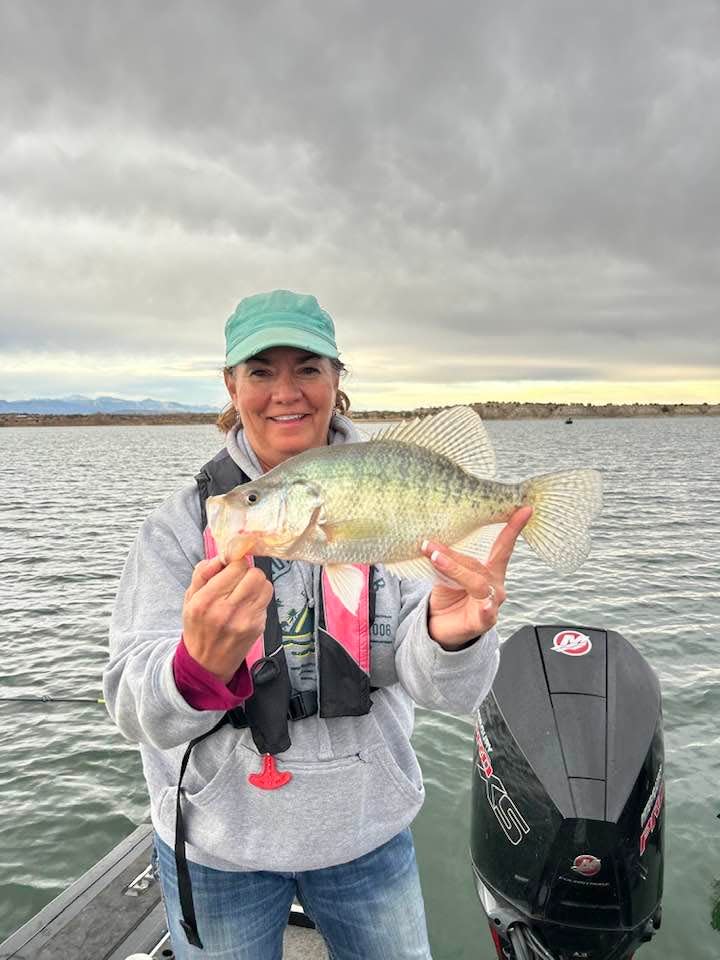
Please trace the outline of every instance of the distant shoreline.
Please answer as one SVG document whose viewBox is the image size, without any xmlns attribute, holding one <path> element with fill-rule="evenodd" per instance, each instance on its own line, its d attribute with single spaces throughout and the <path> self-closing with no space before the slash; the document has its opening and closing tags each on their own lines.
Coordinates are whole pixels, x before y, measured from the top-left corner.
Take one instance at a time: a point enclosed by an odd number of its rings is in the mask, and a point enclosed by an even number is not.
<svg viewBox="0 0 720 960">
<path fill-rule="evenodd" d="M 487 420 L 554 419 L 559 420 L 597 418 L 703 416 L 720 416 L 720 404 L 606 404 L 602 405 L 505 402 L 471 403 L 470 406 Z M 106 414 L 0 414 L 0 427 L 90 426 L 215 424 L 217 414 L 198 413 L 142 414 L 128 413 Z M 444 408 L 438 406 L 399 411 L 351 411 L 351 418 L 357 422 L 407 419 L 437 412 Z"/>
</svg>

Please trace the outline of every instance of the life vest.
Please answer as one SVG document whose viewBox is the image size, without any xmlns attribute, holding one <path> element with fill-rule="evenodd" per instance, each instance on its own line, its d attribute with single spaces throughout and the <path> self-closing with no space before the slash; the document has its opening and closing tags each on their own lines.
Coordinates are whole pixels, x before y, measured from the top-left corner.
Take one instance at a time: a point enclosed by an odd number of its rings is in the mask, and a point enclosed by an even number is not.
<svg viewBox="0 0 720 960">
<path fill-rule="evenodd" d="M 277 773 L 272 755 L 286 751 L 291 744 L 288 722 L 304 719 L 317 713 L 322 718 L 366 715 L 371 708 L 370 663 L 370 635 L 375 605 L 373 568 L 362 564 L 365 582 L 357 612 L 352 615 L 335 595 L 323 570 L 319 603 L 315 606 L 318 692 L 292 692 L 275 597 L 268 605 L 265 632 L 254 643 L 246 659 L 253 679 L 253 693 L 242 706 L 227 712 L 214 728 L 189 743 L 181 763 L 176 800 L 175 858 L 182 918 L 180 922 L 190 944 L 203 949 L 198 933 L 185 847 L 185 834 L 181 803 L 181 784 L 193 747 L 228 723 L 237 728 L 249 727 L 254 741 L 263 758 L 262 771 L 249 776 L 250 783 L 262 789 L 275 789 L 283 786 L 292 777 L 288 772 Z M 201 469 L 196 478 L 200 500 L 204 547 L 207 558 L 217 555 L 217 548 L 207 524 L 206 501 L 209 496 L 221 495 L 251 480 L 223 449 Z M 255 557 L 251 560 L 271 580 L 271 558 Z"/>
</svg>

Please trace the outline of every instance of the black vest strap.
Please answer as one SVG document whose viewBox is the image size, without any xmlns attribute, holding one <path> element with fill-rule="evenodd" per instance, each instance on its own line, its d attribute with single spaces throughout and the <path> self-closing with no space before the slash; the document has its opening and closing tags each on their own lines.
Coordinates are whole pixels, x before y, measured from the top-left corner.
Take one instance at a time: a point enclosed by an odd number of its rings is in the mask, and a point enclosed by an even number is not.
<svg viewBox="0 0 720 960">
<path fill-rule="evenodd" d="M 213 459 L 203 466 L 195 478 L 199 489 L 201 510 L 202 530 L 207 526 L 206 500 L 209 496 L 220 495 L 228 492 L 236 486 L 249 482 L 250 478 L 244 472 L 232 459 L 226 449 L 222 449 Z"/>
<path fill-rule="evenodd" d="M 253 684 L 256 689 L 262 687 L 263 696 L 252 696 L 244 703 L 244 712 L 249 724 L 254 741 L 260 753 L 278 754 L 287 750 L 291 743 L 288 731 L 288 710 L 278 710 L 276 704 L 289 704 L 291 691 L 288 667 L 282 646 L 282 636 L 276 602 L 268 604 L 264 640 L 265 656 L 254 663 L 252 667 Z M 255 565 L 263 571 L 271 583 L 271 559 L 266 557 L 254 557 Z"/>
<path fill-rule="evenodd" d="M 189 943 L 193 946 L 203 949 L 203 945 L 199 935 L 192 893 L 191 882 L 186 855 L 186 844 L 181 799 L 182 793 L 181 786 L 193 747 L 213 734 L 228 722 L 227 713 L 210 731 L 190 741 L 182 759 L 176 797 L 175 847 L 174 848 L 179 897 L 182 915 L 180 923 L 185 933 Z"/>
</svg>

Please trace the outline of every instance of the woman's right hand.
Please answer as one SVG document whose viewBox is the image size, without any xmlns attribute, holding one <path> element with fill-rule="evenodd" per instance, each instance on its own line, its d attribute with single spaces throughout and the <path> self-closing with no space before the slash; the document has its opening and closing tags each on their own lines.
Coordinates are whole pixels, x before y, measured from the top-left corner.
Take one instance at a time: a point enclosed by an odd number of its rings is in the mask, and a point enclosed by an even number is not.
<svg viewBox="0 0 720 960">
<path fill-rule="evenodd" d="M 261 569 L 249 567 L 246 558 L 225 564 L 217 557 L 197 564 L 184 600 L 183 611 L 183 633 L 185 645 L 191 656 L 202 666 L 217 676 L 227 685 L 242 663 L 255 640 L 264 632 L 267 607 L 273 595 L 273 588 Z"/>
</svg>

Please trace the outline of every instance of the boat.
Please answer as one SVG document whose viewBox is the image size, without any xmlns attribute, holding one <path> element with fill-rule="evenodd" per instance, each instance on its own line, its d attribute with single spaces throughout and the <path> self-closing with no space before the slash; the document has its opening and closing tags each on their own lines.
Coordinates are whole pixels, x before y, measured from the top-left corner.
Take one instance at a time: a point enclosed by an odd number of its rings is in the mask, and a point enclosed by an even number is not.
<svg viewBox="0 0 720 960">
<path fill-rule="evenodd" d="M 104 857 L 0 945 L 0 960 L 144 960 L 173 960 L 175 955 L 170 942 L 159 882 L 152 862 L 153 830 L 150 822 L 139 826 Z M 284 960 L 328 960 L 324 942 L 298 904 L 292 904 L 284 939 Z"/>
<path fill-rule="evenodd" d="M 565 421 L 565 424 L 572 424 L 573 422 L 573 421 L 572 417 L 568 417 Z"/>
<path fill-rule="evenodd" d="M 498 960 L 630 960 L 660 927 L 664 856 L 664 761 L 660 686 L 656 676 L 639 652 L 619 633 L 598 628 L 557 624 L 523 627 L 503 644 L 498 672 L 491 691 L 476 711 L 472 778 L 470 863 L 479 905 L 485 913 Z M 152 859 L 153 829 L 145 822 L 0 946 L 0 960 L 174 960 L 159 886 Z M 284 960 L 328 960 L 324 942 L 298 904 L 292 905 L 284 942 Z"/>
</svg>

